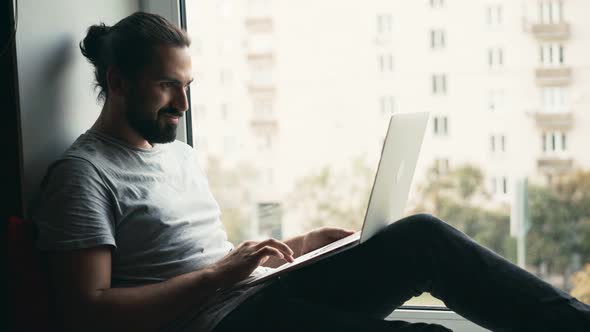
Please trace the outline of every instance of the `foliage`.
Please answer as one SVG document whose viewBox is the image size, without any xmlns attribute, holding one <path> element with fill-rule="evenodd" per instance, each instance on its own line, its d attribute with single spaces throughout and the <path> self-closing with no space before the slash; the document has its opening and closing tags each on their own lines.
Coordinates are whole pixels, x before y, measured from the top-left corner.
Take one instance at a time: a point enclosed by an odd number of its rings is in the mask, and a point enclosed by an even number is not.
<svg viewBox="0 0 590 332">
<path fill-rule="evenodd" d="M 367 207 L 369 194 L 372 183 L 373 170 L 364 163 L 363 158 L 356 158 L 351 165 L 351 167 L 337 170 L 332 167 L 325 166 L 318 171 L 304 177 L 297 182 L 287 201 L 289 210 L 294 211 L 303 223 L 303 227 L 306 231 L 315 228 L 330 225 L 356 230 L 360 228 Z"/>
<path fill-rule="evenodd" d="M 579 171 L 570 175 L 559 178 L 549 186 L 529 186 L 529 206 L 531 213 L 531 228 L 528 234 L 528 248 L 527 259 L 535 265 L 546 264 L 548 271 L 553 272 L 564 273 L 572 263 L 573 258 L 575 254 L 584 262 L 590 261 L 590 172 Z"/>
<path fill-rule="evenodd" d="M 442 175 L 435 166 L 431 167 L 426 175 L 426 180 L 418 186 L 419 203 L 414 212 L 427 211 L 446 221 L 472 238 L 479 243 L 485 246 L 509 259 L 514 259 L 514 242 L 509 236 L 509 212 L 507 207 L 485 208 L 481 206 L 491 205 L 490 194 L 485 190 L 483 174 L 479 168 L 467 164 L 450 170 Z"/>
<path fill-rule="evenodd" d="M 571 291 L 571 295 L 575 297 L 579 300 L 585 303 L 590 303 L 590 264 L 586 264 L 583 269 L 575 273 L 572 277 L 572 281 L 574 285 L 573 289 Z"/>
</svg>

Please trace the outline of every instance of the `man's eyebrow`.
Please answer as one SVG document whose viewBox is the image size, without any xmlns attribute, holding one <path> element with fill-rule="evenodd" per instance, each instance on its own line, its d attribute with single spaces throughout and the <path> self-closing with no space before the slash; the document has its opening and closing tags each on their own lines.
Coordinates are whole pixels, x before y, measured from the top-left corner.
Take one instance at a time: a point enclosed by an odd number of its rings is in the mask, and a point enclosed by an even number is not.
<svg viewBox="0 0 590 332">
<path fill-rule="evenodd" d="M 182 84 L 182 82 L 174 78 L 169 77 L 165 76 L 163 76 L 158 79 L 161 81 L 168 81 L 173 82 L 177 84 Z M 194 80 L 194 78 L 191 78 L 187 83 L 186 85 L 190 85 Z"/>
</svg>

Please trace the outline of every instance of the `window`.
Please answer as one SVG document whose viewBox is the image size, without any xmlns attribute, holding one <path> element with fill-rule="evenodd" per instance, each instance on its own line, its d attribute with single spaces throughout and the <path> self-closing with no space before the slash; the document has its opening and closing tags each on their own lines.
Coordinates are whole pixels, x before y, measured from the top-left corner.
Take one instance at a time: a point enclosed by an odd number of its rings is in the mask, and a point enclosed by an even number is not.
<svg viewBox="0 0 590 332">
<path fill-rule="evenodd" d="M 502 15 L 502 6 L 498 4 L 493 4 L 495 5 L 491 5 L 487 6 L 486 11 L 486 22 L 489 27 L 493 27 L 500 26 L 502 23 L 503 18 Z"/>
<path fill-rule="evenodd" d="M 268 116 L 272 115 L 273 111 L 272 110 L 272 101 L 268 99 L 260 99 L 254 101 L 253 106 L 254 115 L 257 116 Z"/>
<path fill-rule="evenodd" d="M 185 1 L 189 36 L 199 39 L 201 55 L 193 57 L 193 68 L 199 84 L 191 88 L 192 133 L 206 172 L 235 181 L 230 188 L 211 188 L 220 203 L 229 190 L 242 199 L 234 211 L 220 204 L 223 218 L 234 239 L 252 238 L 263 232 L 258 214 L 259 204 L 276 203 L 280 211 L 281 237 L 291 237 L 333 220 L 331 225 L 359 229 L 381 150 L 388 114 L 431 109 L 431 117 L 416 169 L 406 213 L 421 211 L 436 214 L 494 251 L 570 294 L 575 287 L 568 279 L 573 272 L 582 270 L 572 262 L 576 242 L 562 246 L 554 240 L 568 241 L 568 235 L 559 233 L 561 229 L 580 229 L 590 217 L 590 212 L 577 220 L 559 220 L 553 217 L 573 204 L 568 196 L 553 200 L 541 200 L 562 193 L 546 183 L 547 175 L 552 173 L 555 183 L 576 175 L 574 168 L 590 173 L 590 163 L 583 142 L 589 141 L 590 120 L 584 115 L 584 92 L 590 79 L 590 60 L 582 46 L 590 43 L 590 21 L 578 14 L 566 18 L 577 33 L 567 35 L 567 39 L 545 38 L 523 30 L 522 19 L 528 13 L 537 25 L 537 7 L 551 24 L 562 22 L 563 10 L 584 13 L 587 1 L 526 1 L 526 14 L 511 0 L 488 0 L 467 6 L 458 1 L 347 1 L 344 10 L 317 11 L 342 5 L 335 0 L 323 2 L 255 0 L 231 1 L 234 13 L 222 22 L 216 22 L 218 0 Z M 535 209 L 524 263 L 516 259 L 516 239 L 509 234 L 512 183 L 524 175 L 540 194 L 530 195 L 531 209 Z M 554 80 L 538 80 L 539 75 L 557 75 L 571 62 L 572 79 L 566 85 Z M 409 303 L 443 305 L 427 293 Z M 230 51 L 218 56 L 224 40 L 232 41 Z M 469 198 L 462 195 L 463 183 L 475 189 Z M 474 26 L 455 30 L 467 17 Z M 364 13 L 365 20 L 349 20 L 354 13 Z M 590 253 L 583 253 L 581 264 L 590 264 Z M 219 172 L 208 172 L 217 166 L 208 160 L 219 160 Z M 543 26 L 544 31 L 557 31 L 559 27 Z M 540 112 L 570 112 L 577 114 L 544 114 Z M 548 219 L 553 227 L 538 227 Z"/>
<path fill-rule="evenodd" d="M 432 84 L 432 94 L 437 95 L 442 95 L 446 94 L 447 90 L 447 78 L 445 74 L 435 74 L 431 76 Z"/>
<path fill-rule="evenodd" d="M 429 0 L 430 6 L 432 8 L 440 8 L 444 7 L 444 0 Z"/>
<path fill-rule="evenodd" d="M 249 17 L 267 17 L 271 15 L 270 4 L 271 0 L 247 0 L 247 12 Z"/>
<path fill-rule="evenodd" d="M 432 49 L 440 49 L 445 47 L 445 35 L 444 30 L 440 29 L 436 29 L 438 30 L 431 30 L 430 33 L 430 45 Z"/>
<path fill-rule="evenodd" d="M 393 29 L 392 16 L 391 14 L 378 14 L 377 17 L 377 34 L 380 35 L 387 35 L 391 34 Z"/>
<path fill-rule="evenodd" d="M 548 0 L 538 1 L 538 5 L 539 21 L 540 23 L 549 24 L 554 24 L 562 22 L 562 12 L 563 6 L 562 1 L 558 0 L 554 0 L 546 1 Z"/>
<path fill-rule="evenodd" d="M 391 54 L 380 54 L 378 58 L 379 69 L 381 73 L 389 73 L 393 72 L 393 55 Z"/>
<path fill-rule="evenodd" d="M 435 135 L 440 136 L 444 136 L 448 135 L 448 118 L 445 116 L 435 116 L 433 119 L 433 130 Z"/>
<path fill-rule="evenodd" d="M 436 165 L 436 170 L 438 174 L 446 174 L 448 173 L 450 168 L 449 166 L 449 162 L 448 158 L 437 158 L 435 163 Z"/>
<path fill-rule="evenodd" d="M 225 121 L 229 120 L 230 116 L 230 108 L 228 103 L 221 103 L 220 108 L 221 119 Z"/>
<path fill-rule="evenodd" d="M 567 135 L 565 132 L 555 131 L 551 131 L 549 132 L 544 132 L 542 135 L 542 150 L 545 155 L 556 155 L 561 154 L 567 151 Z"/>
<path fill-rule="evenodd" d="M 272 67 L 265 65 L 257 65 L 251 67 L 251 84 L 258 86 L 267 86 L 272 85 Z"/>
<path fill-rule="evenodd" d="M 545 66 L 558 66 L 564 64 L 564 49 L 563 45 L 556 43 L 544 43 L 539 46 L 540 65 Z"/>
<path fill-rule="evenodd" d="M 488 64 L 489 68 L 496 68 L 502 66 L 504 61 L 503 56 L 503 50 L 500 48 L 490 48 L 487 53 L 488 59 Z"/>
<path fill-rule="evenodd" d="M 552 113 L 567 112 L 566 96 L 566 92 L 565 88 L 561 87 L 546 87 L 541 90 L 542 94 L 542 106 L 541 110 L 544 112 Z"/>
<path fill-rule="evenodd" d="M 386 115 L 387 116 L 393 114 L 395 110 L 394 99 L 394 97 L 390 95 L 386 95 L 388 96 L 384 96 L 380 97 L 380 110 L 382 115 Z"/>
</svg>

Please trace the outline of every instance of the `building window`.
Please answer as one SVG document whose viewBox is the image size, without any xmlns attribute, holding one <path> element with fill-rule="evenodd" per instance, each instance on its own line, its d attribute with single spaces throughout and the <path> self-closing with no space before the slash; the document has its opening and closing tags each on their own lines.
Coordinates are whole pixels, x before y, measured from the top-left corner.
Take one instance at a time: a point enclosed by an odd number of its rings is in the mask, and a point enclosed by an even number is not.
<svg viewBox="0 0 590 332">
<path fill-rule="evenodd" d="M 272 149 L 273 143 L 272 137 L 270 134 L 267 134 L 260 136 L 259 139 L 258 149 L 261 151 L 268 151 Z"/>
<path fill-rule="evenodd" d="M 388 73 L 393 72 L 393 55 L 391 54 L 381 54 L 378 59 L 380 72 L 383 73 Z"/>
<path fill-rule="evenodd" d="M 444 7 L 444 0 L 429 0 L 430 6 L 432 8 L 440 8 Z"/>
<path fill-rule="evenodd" d="M 220 108 L 221 119 L 225 121 L 229 120 L 230 116 L 230 107 L 228 103 L 221 103 Z"/>
<path fill-rule="evenodd" d="M 447 79 L 446 74 L 435 74 L 431 76 L 432 82 L 432 94 L 437 95 L 441 95 L 446 94 L 447 90 Z"/>
<path fill-rule="evenodd" d="M 386 35 L 391 34 L 391 33 L 393 29 L 393 22 L 392 15 L 390 14 L 378 14 L 377 17 L 377 34 L 380 35 Z"/>
<path fill-rule="evenodd" d="M 502 177 L 502 192 L 503 194 L 507 194 L 508 192 L 508 181 L 507 177 Z"/>
<path fill-rule="evenodd" d="M 449 160 L 446 158 L 438 158 L 435 160 L 436 170 L 437 174 L 441 174 L 442 175 L 448 173 L 450 168 L 449 164 Z"/>
<path fill-rule="evenodd" d="M 430 45 L 432 49 L 440 49 L 445 47 L 445 34 L 444 30 L 440 29 L 435 29 L 437 30 L 431 30 L 430 33 Z"/>
<path fill-rule="evenodd" d="M 564 48 L 562 44 L 554 43 L 544 43 L 539 46 L 539 56 L 541 65 L 546 66 L 556 66 L 564 64 Z"/>
<path fill-rule="evenodd" d="M 546 87 L 542 89 L 542 112 L 566 112 L 566 90 L 562 87 Z"/>
<path fill-rule="evenodd" d="M 262 65 L 258 66 L 252 66 L 251 71 L 251 79 L 253 84 L 257 85 L 261 85 L 265 86 L 272 85 L 272 68 L 269 66 L 265 65 Z"/>
<path fill-rule="evenodd" d="M 567 134 L 563 132 L 555 131 L 547 132 L 543 133 L 541 138 L 542 140 L 542 151 L 546 154 L 551 154 L 565 152 L 567 151 Z"/>
<path fill-rule="evenodd" d="M 538 6 L 539 18 L 539 22 L 545 24 L 554 24 L 562 22 L 563 16 L 562 11 L 563 13 L 563 6 L 562 1 L 552 0 L 548 1 L 546 0 L 544 1 L 539 1 Z"/>
<path fill-rule="evenodd" d="M 506 139 L 505 135 L 501 134 L 493 134 L 491 135 L 490 136 L 490 151 L 493 152 L 505 152 L 506 150 Z"/>
<path fill-rule="evenodd" d="M 488 49 L 488 64 L 490 68 L 496 68 L 502 66 L 504 61 L 503 56 L 503 50 L 500 48 L 492 48 Z"/>
<path fill-rule="evenodd" d="M 273 113 L 271 100 L 261 99 L 259 100 L 255 100 L 253 103 L 253 111 L 254 115 L 259 116 L 269 116 Z"/>
<path fill-rule="evenodd" d="M 499 26 L 502 24 L 503 16 L 502 10 L 502 6 L 498 4 L 493 4 L 495 5 L 489 5 L 486 9 L 486 21 L 488 26 L 492 27 Z"/>
<path fill-rule="evenodd" d="M 247 7 L 247 11 L 249 16 L 252 17 L 266 17 L 270 16 L 271 12 L 270 7 L 270 0 L 248 0 Z"/>
<path fill-rule="evenodd" d="M 394 97 L 389 95 L 387 96 L 381 96 L 380 99 L 380 110 L 382 115 L 384 115 L 388 116 L 394 113 L 395 108 L 394 101 Z"/>
<path fill-rule="evenodd" d="M 448 118 L 445 116 L 437 116 L 433 118 L 433 126 L 434 134 L 438 136 L 444 136 L 448 135 Z"/>
</svg>

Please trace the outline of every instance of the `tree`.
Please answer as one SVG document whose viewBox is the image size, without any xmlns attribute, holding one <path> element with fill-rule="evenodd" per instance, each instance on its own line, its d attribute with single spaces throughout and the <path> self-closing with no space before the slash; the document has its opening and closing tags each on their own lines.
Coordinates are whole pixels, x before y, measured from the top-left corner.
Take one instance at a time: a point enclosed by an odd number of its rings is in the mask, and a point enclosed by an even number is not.
<svg viewBox="0 0 590 332">
<path fill-rule="evenodd" d="M 484 177 L 480 169 L 472 165 L 467 164 L 450 170 L 444 174 L 440 173 L 435 165 L 427 171 L 426 180 L 417 187 L 418 198 L 419 202 L 413 212 L 427 211 L 436 215 L 471 237 L 479 243 L 508 258 L 514 260 L 514 242 L 509 236 L 509 211 L 507 205 L 494 208 L 483 208 L 492 205 L 490 194 L 486 191 L 483 182 Z"/>
<path fill-rule="evenodd" d="M 328 225 L 357 230 L 362 224 L 368 202 L 368 198 L 374 173 L 372 169 L 364 163 L 364 158 L 355 158 L 350 167 L 336 170 L 332 167 L 326 166 L 317 171 L 298 180 L 287 201 L 288 207 L 302 222 L 304 231 Z"/>
<path fill-rule="evenodd" d="M 531 228 L 527 236 L 528 248 L 527 258 L 532 264 L 550 273 L 564 275 L 564 287 L 568 288 L 569 275 L 573 273 L 572 269 L 580 268 L 581 262 L 590 262 L 590 172 L 584 171 L 577 171 L 571 174 L 561 177 L 548 186 L 529 185 L 529 208 L 531 212 Z M 545 269 L 539 267 L 544 265 Z"/>
</svg>

